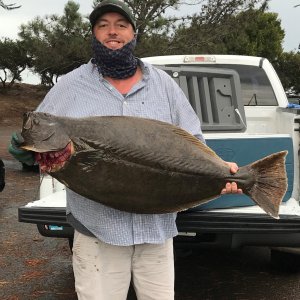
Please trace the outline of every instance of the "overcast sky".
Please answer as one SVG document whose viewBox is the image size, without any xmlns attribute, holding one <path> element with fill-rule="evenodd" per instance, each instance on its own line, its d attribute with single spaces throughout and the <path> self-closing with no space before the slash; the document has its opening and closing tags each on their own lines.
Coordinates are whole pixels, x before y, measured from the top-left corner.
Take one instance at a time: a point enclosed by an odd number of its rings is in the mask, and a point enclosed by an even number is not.
<svg viewBox="0 0 300 300">
<path fill-rule="evenodd" d="M 45 15 L 54 14 L 62 15 L 64 7 L 68 0 L 4 0 L 5 4 L 14 3 L 22 6 L 21 8 L 8 11 L 0 8 L 0 37 L 8 37 L 14 39 L 18 37 L 19 28 L 21 24 L 25 24 L 29 21 L 33 20 L 36 16 L 44 17 Z M 278 13 L 279 18 L 281 22 L 282 27 L 285 31 L 285 37 L 283 45 L 285 51 L 296 51 L 300 42 L 299 26 L 300 6 L 295 8 L 295 5 L 300 4 L 300 0 L 271 0 L 270 3 L 269 11 Z M 92 8 L 93 0 L 75 0 L 80 6 L 80 12 L 85 15 L 89 14 Z"/>
</svg>

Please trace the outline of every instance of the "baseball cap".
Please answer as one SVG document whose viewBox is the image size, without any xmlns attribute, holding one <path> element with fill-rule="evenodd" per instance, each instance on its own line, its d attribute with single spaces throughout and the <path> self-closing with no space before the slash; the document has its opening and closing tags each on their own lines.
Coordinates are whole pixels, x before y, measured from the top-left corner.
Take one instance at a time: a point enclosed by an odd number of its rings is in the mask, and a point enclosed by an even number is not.
<svg viewBox="0 0 300 300">
<path fill-rule="evenodd" d="M 98 18 L 104 14 L 110 12 L 116 12 L 122 15 L 130 22 L 133 27 L 134 31 L 136 30 L 136 25 L 133 14 L 132 13 L 130 9 L 124 2 L 117 0 L 105 0 L 103 1 L 97 5 L 92 12 L 89 17 L 90 22 L 93 28 Z"/>
</svg>

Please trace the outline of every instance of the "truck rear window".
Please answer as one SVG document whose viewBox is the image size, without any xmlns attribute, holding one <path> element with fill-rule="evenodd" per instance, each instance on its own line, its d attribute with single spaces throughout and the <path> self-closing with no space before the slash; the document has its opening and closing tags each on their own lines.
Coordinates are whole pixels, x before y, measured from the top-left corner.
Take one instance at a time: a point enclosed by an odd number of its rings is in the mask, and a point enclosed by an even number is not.
<svg viewBox="0 0 300 300">
<path fill-rule="evenodd" d="M 212 68 L 232 69 L 238 72 L 240 77 L 241 85 L 241 92 L 244 106 L 257 106 L 255 105 L 264 106 L 277 106 L 278 104 L 274 93 L 269 80 L 263 69 L 256 66 L 245 65 L 223 64 L 200 64 L 194 66 L 198 66 Z"/>
</svg>

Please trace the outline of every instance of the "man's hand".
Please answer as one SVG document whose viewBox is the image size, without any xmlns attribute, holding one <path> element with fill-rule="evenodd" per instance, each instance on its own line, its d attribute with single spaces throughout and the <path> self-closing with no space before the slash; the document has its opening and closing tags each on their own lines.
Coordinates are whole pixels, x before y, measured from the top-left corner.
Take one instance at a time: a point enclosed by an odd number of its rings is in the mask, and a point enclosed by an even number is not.
<svg viewBox="0 0 300 300">
<path fill-rule="evenodd" d="M 241 194 L 243 193 L 242 189 L 240 189 L 238 188 L 236 183 L 234 182 L 227 182 L 225 188 L 221 190 L 221 195 L 226 194 L 231 194 L 229 193 L 236 194 Z M 232 174 L 234 174 L 238 171 L 238 167 L 236 163 L 232 162 L 226 162 L 228 165 Z"/>
<path fill-rule="evenodd" d="M 8 152 L 19 161 L 24 164 L 29 166 L 33 166 L 35 163 L 34 153 L 31 151 L 24 150 L 19 148 L 22 142 L 22 138 L 23 139 L 19 133 L 14 132 L 12 135 L 10 144 L 9 144 L 8 148 Z"/>
</svg>

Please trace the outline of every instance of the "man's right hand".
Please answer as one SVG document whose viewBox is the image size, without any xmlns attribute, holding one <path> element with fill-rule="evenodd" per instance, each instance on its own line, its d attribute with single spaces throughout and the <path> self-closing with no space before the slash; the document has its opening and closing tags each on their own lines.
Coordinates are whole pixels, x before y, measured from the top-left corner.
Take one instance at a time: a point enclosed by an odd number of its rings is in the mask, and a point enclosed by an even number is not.
<svg viewBox="0 0 300 300">
<path fill-rule="evenodd" d="M 10 144 L 9 144 L 8 148 L 8 152 L 16 159 L 22 163 L 27 165 L 29 166 L 33 166 L 35 163 L 34 153 L 31 151 L 24 150 L 19 148 L 22 142 L 22 138 L 23 139 L 20 134 L 21 133 L 14 132 L 12 135 Z"/>
</svg>

